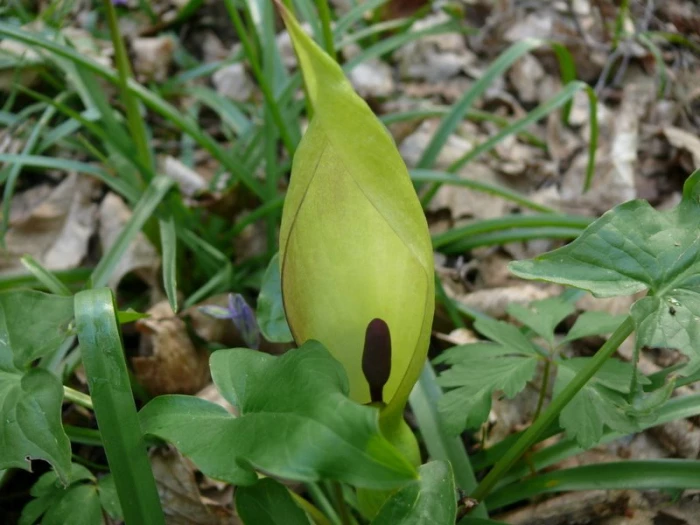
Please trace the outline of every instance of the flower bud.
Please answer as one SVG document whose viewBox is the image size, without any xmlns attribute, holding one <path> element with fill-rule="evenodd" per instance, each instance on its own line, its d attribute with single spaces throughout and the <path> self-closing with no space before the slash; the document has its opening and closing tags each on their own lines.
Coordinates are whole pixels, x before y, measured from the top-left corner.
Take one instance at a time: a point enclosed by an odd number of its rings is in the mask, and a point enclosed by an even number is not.
<svg viewBox="0 0 700 525">
<path fill-rule="evenodd" d="M 313 117 L 293 159 L 291 182 L 284 205 L 280 238 L 281 279 L 285 311 L 290 328 L 298 345 L 312 338 L 320 341 L 345 368 L 349 379 L 350 398 L 362 404 L 380 404 L 383 418 L 398 421 L 388 427 L 397 428 L 410 391 L 417 379 L 426 358 L 434 309 L 434 268 L 431 242 L 425 217 L 404 163 L 391 137 L 366 104 L 353 90 L 339 66 L 304 33 L 290 13 L 280 8 L 293 42 L 313 110 Z"/>
</svg>

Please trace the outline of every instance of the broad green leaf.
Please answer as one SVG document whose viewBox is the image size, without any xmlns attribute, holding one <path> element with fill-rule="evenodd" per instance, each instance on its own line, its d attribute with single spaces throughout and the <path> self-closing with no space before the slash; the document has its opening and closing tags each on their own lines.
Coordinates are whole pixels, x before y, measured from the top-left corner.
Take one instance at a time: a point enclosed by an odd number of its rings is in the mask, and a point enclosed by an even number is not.
<svg viewBox="0 0 700 525">
<path fill-rule="evenodd" d="M 97 485 L 100 502 L 102 507 L 109 516 L 115 520 L 123 520 L 123 514 L 119 500 L 113 475 L 111 473 L 100 478 Z"/>
<path fill-rule="evenodd" d="M 367 104 L 355 93 L 340 67 L 307 36 L 290 13 L 280 8 L 296 51 L 314 115 L 294 157 L 290 187 L 285 200 L 280 236 L 281 279 L 286 315 L 297 344 L 313 339 L 320 341 L 343 366 L 348 374 L 351 399 L 364 404 L 380 398 L 388 404 L 381 416 L 398 424 L 410 391 L 417 379 L 426 357 L 434 308 L 434 268 L 432 247 L 425 217 L 404 163 L 390 135 L 377 119 Z M 363 350 L 368 324 L 379 318 L 388 326 L 391 342 L 390 370 L 378 396 L 372 394 L 363 370 Z M 384 357 L 370 351 L 367 362 Z"/>
<path fill-rule="evenodd" d="M 310 522 L 303 510 L 295 503 L 287 489 L 276 480 L 269 478 L 263 478 L 253 485 L 237 487 L 235 494 L 235 503 L 237 513 L 245 525 L 310 525 Z"/>
<path fill-rule="evenodd" d="M 608 212 L 590 226 L 571 244 L 531 260 L 511 263 L 511 270 L 520 277 L 560 283 L 584 289 L 600 297 L 628 295 L 647 290 L 653 295 L 634 304 L 631 311 L 637 330 L 637 346 L 675 347 L 688 356 L 693 363 L 700 363 L 700 280 L 700 237 L 696 236 L 700 225 L 700 204 L 689 189 L 680 204 L 671 210 L 663 212 L 655 210 L 645 201 L 632 201 L 621 205 Z"/>
<path fill-rule="evenodd" d="M 438 406 L 447 430 L 455 435 L 467 428 L 476 428 L 486 420 L 491 407 L 491 396 L 494 391 L 501 390 L 511 399 L 524 388 L 534 375 L 538 359 L 532 356 L 518 355 L 516 356 L 496 356 L 492 359 L 468 360 L 454 366 L 441 374 L 438 380 L 440 386 L 454 389 L 447 392 L 440 400 Z"/>
<path fill-rule="evenodd" d="M 211 365 L 213 378 L 222 395 L 237 406 L 242 416 L 236 418 L 219 406 L 200 399 L 184 396 L 161 396 L 151 401 L 140 413 L 143 431 L 173 443 L 207 475 L 241 485 L 250 485 L 257 480 L 255 469 L 283 478 L 304 481 L 332 479 L 371 489 L 389 489 L 415 478 L 415 470 L 379 433 L 377 408 L 358 405 L 348 398 L 348 382 L 342 367 L 318 342 L 313 341 L 280 357 L 275 357 L 246 349 L 221 350 L 212 354 Z"/>
<path fill-rule="evenodd" d="M 419 467 L 420 479 L 407 485 L 395 493 L 381 508 L 378 515 L 372 520 L 371 525 L 427 525 L 453 525 L 456 517 L 456 494 L 454 478 L 450 464 L 445 461 L 433 461 Z"/>
<path fill-rule="evenodd" d="M 29 459 L 41 459 L 47 461 L 53 466 L 64 483 L 68 481 L 70 473 L 70 443 L 63 429 L 61 421 L 62 385 L 58 378 L 45 370 L 33 369 L 25 372 L 25 368 L 34 360 L 55 350 L 68 336 L 69 326 L 73 316 L 72 298 L 45 294 L 40 292 L 19 290 L 0 294 L 0 401 L 0 419 L 3 423 L 0 427 L 0 469 L 15 467 L 29 470 Z"/>
<path fill-rule="evenodd" d="M 508 314 L 514 317 L 527 326 L 544 339 L 552 346 L 554 345 L 554 332 L 558 324 L 576 310 L 572 302 L 556 297 L 530 303 L 527 307 L 514 303 L 510 304 L 507 309 Z"/>
<path fill-rule="evenodd" d="M 684 373 L 692 373 L 700 367 L 700 320 L 700 281 L 696 284 L 687 283 L 687 289 L 676 289 L 670 290 L 666 297 L 646 297 L 638 301 L 632 306 L 631 313 L 636 325 L 637 343 L 638 348 L 642 346 L 676 348 L 690 357 L 691 361 Z"/>
<path fill-rule="evenodd" d="M 42 524 L 61 525 L 65 524 L 90 525 L 99 525 L 103 524 L 101 507 L 95 484 L 95 478 L 89 470 L 79 464 L 71 464 L 71 484 L 66 488 L 53 471 L 43 474 L 31 488 L 30 494 L 35 498 L 23 507 L 19 525 L 30 525 L 36 523 L 43 514 Z"/>
<path fill-rule="evenodd" d="M 569 437 L 575 438 L 582 448 L 588 448 L 600 441 L 606 427 L 622 432 L 633 432 L 638 429 L 629 414 L 629 406 L 623 394 L 629 393 L 633 369 L 631 365 L 615 360 L 609 360 L 603 365 L 598 374 L 582 388 L 560 414 L 559 421 Z M 585 364 L 588 358 L 574 358 L 559 363 L 554 389 L 555 398 Z"/>
<path fill-rule="evenodd" d="M 495 342 L 481 342 L 450 348 L 436 361 L 452 363 L 452 367 L 441 374 L 438 380 L 440 386 L 453 389 L 447 392 L 437 403 L 447 431 L 453 434 L 459 434 L 466 428 L 476 428 L 486 420 L 491 407 L 491 396 L 494 391 L 502 390 L 507 397 L 512 398 L 524 388 L 534 375 L 540 355 L 528 338 L 516 326 L 487 318 L 479 318 L 474 325 L 475 329 Z"/>
<path fill-rule="evenodd" d="M 493 341 L 501 344 L 503 348 L 509 350 L 513 353 L 536 355 L 537 351 L 530 341 L 518 328 L 513 325 L 508 323 L 487 318 L 478 318 L 473 327 L 479 332 Z"/>
<path fill-rule="evenodd" d="M 70 523 L 72 525 L 102 525 L 103 522 L 100 502 L 96 486 L 91 484 L 80 484 L 69 487 L 60 498 L 48 508 L 42 520 L 42 525 L 65 525 Z"/>
<path fill-rule="evenodd" d="M 25 290 L 19 290 L 0 293 L 0 370 L 22 370 L 34 360 L 47 354 L 59 347 L 69 334 L 70 323 L 73 318 L 73 302 L 72 297 L 52 295 L 41 292 Z"/>
<path fill-rule="evenodd" d="M 294 341 L 286 320 L 282 298 L 282 293 L 280 277 L 279 255 L 277 253 L 271 260 L 264 275 L 262 285 L 258 299 L 257 308 L 257 319 L 259 327 L 263 335 L 267 341 L 283 343 Z"/>
<path fill-rule="evenodd" d="M 569 342 L 578 339 L 591 336 L 608 334 L 613 332 L 625 319 L 626 315 L 612 315 L 606 312 L 600 311 L 587 311 L 578 316 L 574 324 L 565 337 L 563 342 Z"/>
</svg>

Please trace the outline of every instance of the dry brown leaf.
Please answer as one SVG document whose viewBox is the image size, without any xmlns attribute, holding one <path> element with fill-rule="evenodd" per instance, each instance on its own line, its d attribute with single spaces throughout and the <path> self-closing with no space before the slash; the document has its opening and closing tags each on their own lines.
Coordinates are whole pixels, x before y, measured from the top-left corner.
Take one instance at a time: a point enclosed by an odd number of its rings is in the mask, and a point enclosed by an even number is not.
<svg viewBox="0 0 700 525">
<path fill-rule="evenodd" d="M 168 77 L 168 72 L 176 48 L 175 41 L 170 36 L 160 36 L 156 37 L 145 37 L 133 39 L 131 45 L 134 58 L 133 63 L 134 71 L 140 82 L 147 82 L 151 81 L 164 82 Z"/>
<path fill-rule="evenodd" d="M 466 188 L 449 185 L 442 185 L 430 203 L 429 210 L 434 211 L 445 209 L 450 211 L 453 219 L 468 218 L 482 219 L 502 217 L 508 209 L 508 204 L 504 199 Z M 503 179 L 493 170 L 482 163 L 472 162 L 459 173 L 460 178 L 475 180 L 481 182 L 497 185 L 503 184 Z"/>
<path fill-rule="evenodd" d="M 525 103 L 532 103 L 540 101 L 540 85 L 545 77 L 545 70 L 537 59 L 532 54 L 527 53 L 514 63 L 508 72 L 508 77 L 516 91 L 520 100 Z"/>
<path fill-rule="evenodd" d="M 170 394 L 174 393 L 193 394 L 201 390 L 209 382 L 209 352 L 205 349 L 197 349 L 189 336 L 184 321 L 175 315 L 167 301 L 161 301 L 148 310 L 149 318 L 139 320 L 135 326 L 142 333 L 139 356 L 132 359 L 135 375 L 147 391 L 153 395 Z"/>
<path fill-rule="evenodd" d="M 689 152 L 692 157 L 692 170 L 699 169 L 700 167 L 700 137 L 682 129 L 672 126 L 668 126 L 663 129 L 663 132 L 669 142 L 672 146 Z"/>
<path fill-rule="evenodd" d="M 435 333 L 436 339 L 443 341 L 455 346 L 459 345 L 463 345 L 476 342 L 480 340 L 474 331 L 464 328 L 458 328 L 451 331 L 449 334 Z"/>
<path fill-rule="evenodd" d="M 226 507 L 215 504 L 209 499 L 201 496 L 195 477 L 195 470 L 189 461 L 174 450 L 157 449 L 151 456 L 150 460 L 162 506 L 168 525 L 227 525 L 240 523 Z"/>
<path fill-rule="evenodd" d="M 72 173 L 57 186 L 53 188 L 47 185 L 37 186 L 13 198 L 10 217 L 9 229 L 6 235 L 6 249 L 0 250 L 0 272 L 21 268 L 20 257 L 29 254 L 51 270 L 71 269 L 77 267 L 84 259 L 88 251 L 89 240 L 96 228 L 97 206 L 93 201 L 94 194 L 99 185 L 95 180 Z"/>
<path fill-rule="evenodd" d="M 531 284 L 527 284 L 479 290 L 468 293 L 455 293 L 448 282 L 444 283 L 446 292 L 448 296 L 468 307 L 476 309 L 487 315 L 497 318 L 505 318 L 508 305 L 513 303 L 526 305 L 533 301 L 557 296 L 561 291 L 561 287 L 557 285 L 548 285 L 542 286 Z"/>
<path fill-rule="evenodd" d="M 401 78 L 426 81 L 432 83 L 439 83 L 454 77 L 461 73 L 476 60 L 476 56 L 467 49 L 463 36 L 455 32 L 426 36 L 408 43 L 401 47 L 394 53 L 393 57 L 398 63 L 399 74 Z M 446 13 L 440 12 L 429 16 L 413 24 L 410 31 L 414 32 L 426 29 L 448 21 L 449 17 Z"/>
<path fill-rule="evenodd" d="M 158 270 L 160 263 L 160 259 L 155 249 L 142 233 L 138 233 L 136 237 L 122 255 L 108 282 L 110 287 L 115 288 L 126 274 L 133 272 L 146 283 L 154 287 L 159 284 Z M 120 197 L 113 193 L 108 193 L 99 207 L 99 233 L 102 252 L 106 253 L 116 240 L 127 222 L 132 217 L 132 212 Z"/>
<path fill-rule="evenodd" d="M 162 169 L 164 174 L 174 180 L 177 184 L 182 194 L 188 197 L 194 197 L 197 193 L 206 189 L 207 185 L 203 177 L 193 169 L 183 163 L 174 157 L 170 156 L 166 156 L 162 161 Z"/>
<path fill-rule="evenodd" d="M 255 86 L 244 66 L 240 61 L 220 68 L 212 75 L 212 81 L 218 93 L 223 96 L 239 102 L 247 102 L 253 94 Z"/>
<path fill-rule="evenodd" d="M 399 150 L 405 162 L 410 166 L 416 165 L 438 127 L 439 122 L 435 120 L 427 120 L 422 122 L 416 131 L 404 139 L 400 145 Z M 448 167 L 467 153 L 473 148 L 473 143 L 465 138 L 455 134 L 451 134 L 448 138 L 435 163 L 436 169 L 443 169 Z"/>
<path fill-rule="evenodd" d="M 384 62 L 376 58 L 372 58 L 359 64 L 350 71 L 349 78 L 353 86 L 360 96 L 364 98 L 379 98 L 386 97 L 392 94 L 395 89 L 392 68 Z"/>
</svg>

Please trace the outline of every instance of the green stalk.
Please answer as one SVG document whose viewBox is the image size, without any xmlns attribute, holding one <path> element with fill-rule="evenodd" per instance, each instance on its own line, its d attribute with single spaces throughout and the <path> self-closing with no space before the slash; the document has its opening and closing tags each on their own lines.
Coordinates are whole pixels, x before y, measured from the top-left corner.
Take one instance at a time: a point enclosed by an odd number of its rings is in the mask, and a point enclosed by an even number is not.
<svg viewBox="0 0 700 525">
<path fill-rule="evenodd" d="M 136 145 L 136 154 L 142 164 L 146 166 L 153 166 L 153 161 L 148 143 L 148 137 L 144 121 L 140 113 L 137 100 L 128 86 L 131 75 L 131 68 L 126 51 L 123 39 L 120 34 L 117 13 L 111 0 L 103 0 L 103 4 L 106 11 L 110 34 L 114 49 L 116 66 L 118 74 L 120 91 L 126 110 L 128 125 Z M 144 175 L 149 176 L 147 170 Z"/>
<path fill-rule="evenodd" d="M 127 525 L 161 525 L 165 523 L 154 478 L 148 458 L 145 439 L 142 433 L 130 384 L 112 292 L 107 288 L 80 291 L 75 297 L 75 321 L 82 357 L 95 414 L 110 469 L 114 477 L 117 494 Z"/>
<path fill-rule="evenodd" d="M 321 23 L 325 50 L 330 57 L 337 61 L 337 57 L 334 45 L 334 41 L 331 23 L 331 14 L 327 0 L 315 0 Z"/>
<path fill-rule="evenodd" d="M 535 412 L 533 417 L 533 421 L 537 420 L 541 412 L 544 402 L 546 395 L 549 379 L 552 364 L 550 359 L 547 359 L 544 366 L 542 382 L 540 390 L 537 404 Z"/>
<path fill-rule="evenodd" d="M 538 437 L 558 416 L 562 410 L 596 373 L 612 355 L 622 343 L 634 330 L 634 321 L 629 317 L 622 322 L 611 336 L 588 363 L 552 401 L 547 408 L 540 416 L 505 453 L 479 485 L 471 496 L 478 501 L 483 501 L 499 481 L 526 451 L 536 442 Z"/>
<path fill-rule="evenodd" d="M 336 503 L 340 519 L 341 525 L 351 525 L 352 522 L 350 516 L 349 510 L 345 501 L 342 489 L 342 487 L 339 482 L 332 482 L 333 497 L 336 501 Z"/>
<path fill-rule="evenodd" d="M 88 395 L 73 389 L 69 387 L 64 385 L 63 387 L 64 395 L 64 399 L 71 402 L 88 409 L 92 410 L 93 406 L 92 399 Z"/>
<path fill-rule="evenodd" d="M 273 92 L 257 60 L 255 50 L 253 44 L 246 31 L 243 21 L 238 12 L 233 0 L 224 0 L 224 3 L 230 15 L 231 19 L 249 62 L 254 75 L 259 85 L 266 103 L 270 109 L 271 115 L 279 131 L 282 140 L 290 156 L 293 156 L 296 148 L 296 143 L 290 134 L 282 115 L 280 108 L 276 100 Z"/>
</svg>

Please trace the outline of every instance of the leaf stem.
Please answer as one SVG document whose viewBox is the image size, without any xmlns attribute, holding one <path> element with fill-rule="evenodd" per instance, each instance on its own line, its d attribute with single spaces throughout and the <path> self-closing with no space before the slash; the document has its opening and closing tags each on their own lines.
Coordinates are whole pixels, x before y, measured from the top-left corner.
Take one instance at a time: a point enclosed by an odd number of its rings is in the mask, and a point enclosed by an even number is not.
<svg viewBox="0 0 700 525">
<path fill-rule="evenodd" d="M 343 495 L 342 488 L 339 482 L 335 481 L 332 484 L 332 488 L 336 502 L 337 508 L 339 514 L 340 520 L 342 525 L 352 525 L 350 514 Z"/>
<path fill-rule="evenodd" d="M 317 0 L 315 1 L 320 19 L 323 33 L 324 47 L 330 57 L 337 61 L 337 58 L 334 45 L 333 32 L 331 26 L 331 17 L 328 0 Z"/>
<path fill-rule="evenodd" d="M 63 387 L 64 395 L 64 399 L 70 402 L 72 402 L 78 405 L 91 410 L 93 409 L 93 405 L 92 400 L 90 396 L 64 385 Z"/>
<path fill-rule="evenodd" d="M 110 35 L 112 40 L 115 56 L 115 63 L 117 71 L 121 96 L 125 106 L 128 125 L 135 141 L 137 157 L 143 165 L 149 167 L 153 165 L 145 124 L 139 110 L 137 99 L 129 88 L 129 80 L 131 76 L 131 69 L 123 39 L 120 33 L 117 13 L 111 0 L 102 0 L 106 12 Z M 150 171 L 142 171 L 148 182 L 150 175 Z"/>
<path fill-rule="evenodd" d="M 538 400 L 535 412 L 533 418 L 533 422 L 537 420 L 541 412 L 544 402 L 546 395 L 549 379 L 551 368 L 551 359 L 546 359 L 543 372 L 542 384 L 540 389 L 539 394 Z"/>
<path fill-rule="evenodd" d="M 554 421 L 561 411 L 596 373 L 624 341 L 634 331 L 634 324 L 631 317 L 627 317 L 594 356 L 553 400 L 545 410 L 521 436 L 511 448 L 504 455 L 478 486 L 471 496 L 478 501 L 483 501 L 502 477 L 529 448 L 537 439 L 540 434 Z"/>
<path fill-rule="evenodd" d="M 259 85 L 266 103 L 269 108 L 272 117 L 279 131 L 280 136 L 285 147 L 292 157 L 296 148 L 296 142 L 290 133 L 282 115 L 281 111 L 272 89 L 266 78 L 258 61 L 253 42 L 246 31 L 246 29 L 242 19 L 233 0 L 223 0 L 245 53 L 248 59 L 250 66 Z"/>
</svg>

